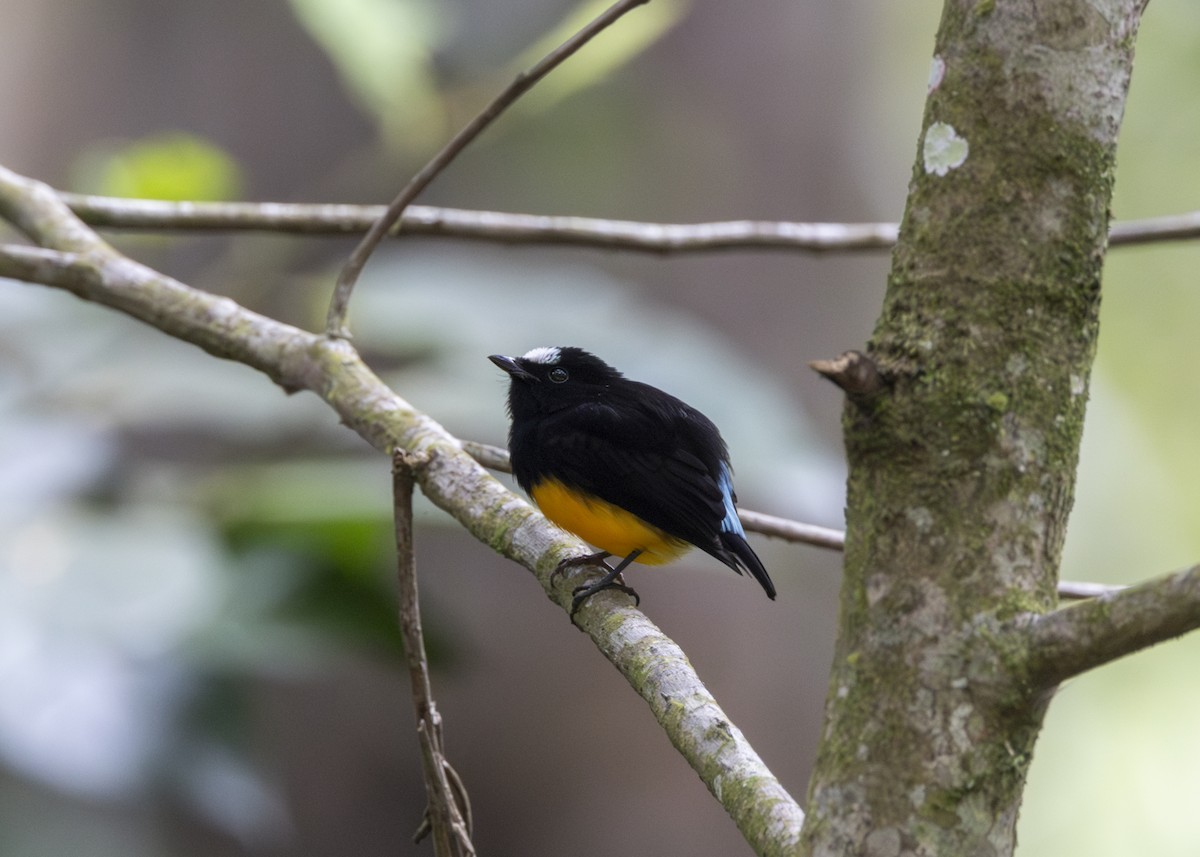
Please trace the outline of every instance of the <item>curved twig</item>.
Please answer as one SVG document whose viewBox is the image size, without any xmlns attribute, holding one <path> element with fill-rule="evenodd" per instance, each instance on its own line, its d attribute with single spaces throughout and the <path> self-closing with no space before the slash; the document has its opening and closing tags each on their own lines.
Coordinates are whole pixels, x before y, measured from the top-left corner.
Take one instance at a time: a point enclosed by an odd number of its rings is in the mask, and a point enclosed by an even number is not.
<svg viewBox="0 0 1200 857">
<path fill-rule="evenodd" d="M 649 0 L 619 0 L 527 71 L 522 73 L 463 128 L 411 179 L 368 231 L 352 253 L 339 275 L 327 316 L 326 335 L 348 339 L 346 320 L 350 296 L 365 264 L 380 242 L 400 221 L 405 209 L 454 159 L 468 145 L 511 105 L 551 71 L 576 52 L 594 37 L 632 9 L 645 4 Z"/>
</svg>

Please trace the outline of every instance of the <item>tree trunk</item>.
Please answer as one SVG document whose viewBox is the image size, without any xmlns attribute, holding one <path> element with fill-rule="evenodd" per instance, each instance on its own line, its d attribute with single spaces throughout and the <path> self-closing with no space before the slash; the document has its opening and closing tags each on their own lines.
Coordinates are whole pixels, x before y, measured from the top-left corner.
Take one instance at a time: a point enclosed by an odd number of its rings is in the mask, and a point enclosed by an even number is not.
<svg viewBox="0 0 1200 857">
<path fill-rule="evenodd" d="M 1100 286 L 1117 136 L 1130 76 L 1140 3 L 1125 0 L 947 0 L 937 38 L 922 139 L 881 316 L 868 349 L 884 382 L 881 392 L 850 394 L 843 419 L 849 467 L 847 539 L 840 626 L 826 708 L 826 723 L 809 794 L 803 850 L 818 855 L 1008 855 L 1015 848 L 1015 827 L 1028 766 L 1050 693 L 1029 680 L 1030 649 L 1018 617 L 1051 610 L 1075 474 L 1090 371 L 1097 341 Z"/>
</svg>

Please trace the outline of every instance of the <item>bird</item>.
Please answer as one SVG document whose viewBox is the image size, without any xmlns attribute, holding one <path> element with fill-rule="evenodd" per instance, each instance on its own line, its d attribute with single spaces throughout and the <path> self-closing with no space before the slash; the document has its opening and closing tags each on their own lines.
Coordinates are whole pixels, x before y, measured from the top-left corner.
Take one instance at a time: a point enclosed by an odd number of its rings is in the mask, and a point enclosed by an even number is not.
<svg viewBox="0 0 1200 857">
<path fill-rule="evenodd" d="M 777 592 L 768 572 L 748 542 L 738 516 L 728 449 L 715 424 L 697 409 L 651 385 L 631 380 L 590 352 L 575 346 L 536 347 L 519 357 L 490 354 L 489 360 L 508 374 L 510 381 L 507 405 L 511 423 L 508 441 L 511 464 L 516 481 L 549 520 L 599 549 L 597 553 L 563 560 L 552 575 L 552 579 L 574 565 L 594 564 L 607 570 L 602 579 L 573 589 L 572 618 L 589 597 L 610 587 L 622 590 L 641 603 L 636 591 L 625 585 L 622 573 L 632 562 L 657 565 L 673 561 L 695 546 L 740 574 L 748 570 L 773 601 Z M 603 561 L 616 556 L 615 566 Z"/>
</svg>

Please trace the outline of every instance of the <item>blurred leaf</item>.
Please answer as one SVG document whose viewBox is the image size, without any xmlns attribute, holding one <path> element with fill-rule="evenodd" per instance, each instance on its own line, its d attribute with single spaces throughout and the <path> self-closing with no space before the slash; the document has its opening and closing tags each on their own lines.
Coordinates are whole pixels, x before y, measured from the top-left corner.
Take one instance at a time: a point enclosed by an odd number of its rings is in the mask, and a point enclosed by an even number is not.
<svg viewBox="0 0 1200 857">
<path fill-rule="evenodd" d="M 191 134 L 172 132 L 121 145 L 109 143 L 84 153 L 75 165 L 76 185 L 87 191 L 113 196 L 165 200 L 221 201 L 241 196 L 242 180 L 238 166 L 231 156 L 213 143 Z"/>
<path fill-rule="evenodd" d="M 226 532 L 232 546 L 243 550 L 257 546 L 286 551 L 305 565 L 327 567 L 348 580 L 378 580 L 381 570 L 388 570 L 392 563 L 392 525 L 390 520 L 355 518 L 328 518 L 281 520 L 238 520 L 227 525 Z"/>
<path fill-rule="evenodd" d="M 394 565 L 394 535 L 389 494 L 390 478 L 386 460 L 376 456 L 368 461 L 305 461 L 230 468 L 201 486 L 223 523 L 231 548 L 245 556 L 266 552 L 285 557 L 292 584 L 279 604 L 277 618 L 284 623 L 318 630 L 335 638 L 393 656 L 402 652 L 390 582 Z"/>
<path fill-rule="evenodd" d="M 394 533 L 391 519 L 326 517 L 312 520 L 239 521 L 228 529 L 233 547 L 247 556 L 268 551 L 285 558 L 292 579 L 290 588 L 271 612 L 272 621 L 317 632 L 339 642 L 396 660 L 404 653 L 398 625 L 394 581 Z M 442 668 L 452 664 L 457 650 L 440 617 L 430 617 L 426 605 L 425 628 L 427 654 L 431 663 Z"/>
<path fill-rule="evenodd" d="M 318 629 L 337 638 L 395 658 L 404 652 L 397 619 L 395 597 L 377 574 L 373 580 L 341 573 L 333 567 L 341 564 L 343 558 L 333 549 L 335 542 L 319 545 L 321 537 L 331 530 L 326 526 L 325 533 L 314 531 L 293 534 L 308 543 L 304 555 L 309 560 L 324 559 L 331 564 L 313 572 L 280 608 L 280 618 Z"/>
<path fill-rule="evenodd" d="M 378 121 L 389 144 L 400 150 L 423 152 L 442 140 L 445 120 L 431 57 L 445 30 L 445 9 L 435 9 L 421 0 L 289 0 L 298 19 L 336 67 L 351 95 Z"/>
<path fill-rule="evenodd" d="M 0 681 L 6 690 L 0 697 L 0 755 L 14 766 L 64 791 L 101 796 L 125 795 L 137 789 L 160 751 L 177 699 L 180 675 L 173 659 L 188 642 L 221 616 L 231 589 L 222 551 L 208 528 L 185 512 L 130 506 L 110 515 L 65 508 L 0 530 Z"/>
<path fill-rule="evenodd" d="M 580 91 L 603 82 L 606 78 L 641 54 L 684 19 L 690 10 L 691 0 L 656 0 L 624 17 L 611 28 L 586 45 L 579 53 L 569 59 L 536 86 L 536 96 L 522 103 L 522 110 L 545 110 Z M 577 32 L 611 5 L 611 0 L 583 0 L 559 23 L 517 57 L 509 72 L 514 75 L 534 65 Z"/>
<path fill-rule="evenodd" d="M 117 450 L 112 435 L 101 428 L 81 421 L 15 412 L 0 408 L 0 527 L 34 517 L 89 488 L 115 460 Z"/>
</svg>

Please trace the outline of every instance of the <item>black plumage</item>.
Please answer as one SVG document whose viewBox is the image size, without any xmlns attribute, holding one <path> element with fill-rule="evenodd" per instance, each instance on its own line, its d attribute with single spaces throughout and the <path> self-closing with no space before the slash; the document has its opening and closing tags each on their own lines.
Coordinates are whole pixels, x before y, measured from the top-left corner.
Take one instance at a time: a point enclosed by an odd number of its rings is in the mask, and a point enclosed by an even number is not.
<svg viewBox="0 0 1200 857">
<path fill-rule="evenodd" d="M 512 422 L 508 444 L 515 478 L 549 517 L 610 553 L 625 556 L 603 585 L 614 585 L 618 573 L 631 561 L 656 563 L 668 561 L 693 544 L 739 573 L 747 569 L 773 600 L 776 593 L 769 575 L 745 539 L 744 531 L 737 517 L 727 448 L 715 424 L 694 408 L 653 386 L 630 380 L 595 356 L 575 347 L 537 348 L 518 358 L 495 355 L 489 358 L 512 377 L 508 402 Z M 609 506 L 630 513 L 636 520 L 609 516 L 602 527 L 590 528 L 585 519 L 595 508 L 606 514 Z M 561 509 L 564 495 L 588 499 L 586 508 Z M 631 532 L 627 522 L 639 536 L 617 536 L 618 528 Z M 604 586 L 584 587 L 583 599 Z M 649 525 L 649 532 L 638 528 L 638 521 Z"/>
</svg>

